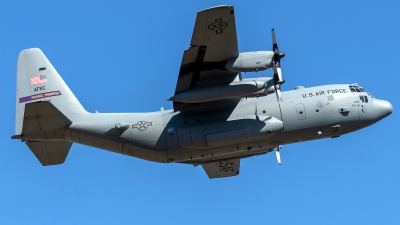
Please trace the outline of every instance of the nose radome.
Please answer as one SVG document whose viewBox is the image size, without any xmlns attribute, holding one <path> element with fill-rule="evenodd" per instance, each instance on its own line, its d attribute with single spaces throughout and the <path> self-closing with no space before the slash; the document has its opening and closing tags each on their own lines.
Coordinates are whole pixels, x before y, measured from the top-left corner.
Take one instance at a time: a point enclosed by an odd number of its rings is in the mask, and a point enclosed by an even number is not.
<svg viewBox="0 0 400 225">
<path fill-rule="evenodd" d="M 393 107 L 391 103 L 389 102 L 388 101 L 375 99 L 373 103 L 374 107 L 374 111 L 376 116 L 375 116 L 378 120 L 382 119 L 387 116 L 391 114 L 393 110 Z"/>
</svg>

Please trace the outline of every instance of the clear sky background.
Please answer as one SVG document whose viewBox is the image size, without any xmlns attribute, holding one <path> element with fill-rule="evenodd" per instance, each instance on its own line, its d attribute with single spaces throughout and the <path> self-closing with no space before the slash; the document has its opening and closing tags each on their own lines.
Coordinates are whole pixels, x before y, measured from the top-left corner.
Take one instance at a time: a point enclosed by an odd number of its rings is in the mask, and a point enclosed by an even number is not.
<svg viewBox="0 0 400 225">
<path fill-rule="evenodd" d="M 222 1 L 212 0 L 190 1 L 0 1 L 1 44 L 0 59 L 2 82 L 1 88 L 2 104 L 0 138 L 0 224 L 400 224 L 400 178 L 399 117 L 400 1 L 394 1 Z M 172 108 L 172 104 L 164 100 L 173 95 L 183 51 L 189 45 L 197 11 L 220 4 L 234 4 L 240 51 L 271 50 L 270 30 L 275 27 L 280 50 L 287 54 L 282 61 L 283 74 L 286 82 L 281 89 L 290 91 L 300 84 L 307 87 L 328 84 L 357 82 L 377 98 L 390 101 L 394 108 L 393 114 L 368 128 L 334 139 L 327 139 L 284 146 L 281 152 L 283 165 L 278 166 L 274 153 L 242 160 L 240 176 L 209 180 L 202 168 L 178 164 L 159 164 L 80 145 L 74 144 L 65 163 L 58 166 L 43 167 L 24 143 L 10 139 L 14 132 L 16 62 L 19 52 L 25 48 L 40 47 L 87 110 L 91 112 L 146 112 Z M 271 69 L 257 74 L 247 73 L 245 77 L 271 76 Z"/>
</svg>

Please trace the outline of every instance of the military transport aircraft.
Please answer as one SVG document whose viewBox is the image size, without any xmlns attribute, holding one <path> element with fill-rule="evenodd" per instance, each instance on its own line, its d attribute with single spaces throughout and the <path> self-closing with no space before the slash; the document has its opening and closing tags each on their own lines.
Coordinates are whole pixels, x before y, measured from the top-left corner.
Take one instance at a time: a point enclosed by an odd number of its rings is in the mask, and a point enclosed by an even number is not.
<svg viewBox="0 0 400 225">
<path fill-rule="evenodd" d="M 173 109 L 147 113 L 90 113 L 85 110 L 40 49 L 34 48 L 23 50 L 18 57 L 15 135 L 11 137 L 25 142 L 43 166 L 60 164 L 64 162 L 73 142 L 155 162 L 170 163 L 175 162 L 202 166 L 209 178 L 216 178 L 234 176 L 239 174 L 240 159 L 275 151 L 278 163 L 281 164 L 279 149 L 283 144 L 337 137 L 367 127 L 391 114 L 394 107 L 387 101 L 378 100 L 358 84 L 343 84 L 329 85 L 306 88 L 300 86 L 290 91 L 280 92 L 283 82 L 280 60 L 286 55 L 279 51 L 274 30 L 271 31 L 273 47 L 271 51 L 239 52 L 238 47 L 233 6 L 224 5 L 210 8 L 198 12 L 190 45 L 184 52 L 174 94 L 168 100 L 173 102 Z M 274 77 L 242 78 L 241 73 L 262 71 L 270 68 Z"/>
</svg>

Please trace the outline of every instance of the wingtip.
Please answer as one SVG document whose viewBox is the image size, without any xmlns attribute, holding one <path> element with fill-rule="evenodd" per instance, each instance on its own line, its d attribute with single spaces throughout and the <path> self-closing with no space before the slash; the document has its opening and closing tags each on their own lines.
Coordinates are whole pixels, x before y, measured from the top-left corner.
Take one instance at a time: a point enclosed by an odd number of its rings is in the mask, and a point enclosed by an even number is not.
<svg viewBox="0 0 400 225">
<path fill-rule="evenodd" d="M 225 8 L 230 9 L 230 7 L 233 11 L 233 5 L 217 5 L 212 7 L 211 7 L 198 11 L 198 13 L 204 12 L 207 11 L 216 10 L 220 10 Z"/>
</svg>

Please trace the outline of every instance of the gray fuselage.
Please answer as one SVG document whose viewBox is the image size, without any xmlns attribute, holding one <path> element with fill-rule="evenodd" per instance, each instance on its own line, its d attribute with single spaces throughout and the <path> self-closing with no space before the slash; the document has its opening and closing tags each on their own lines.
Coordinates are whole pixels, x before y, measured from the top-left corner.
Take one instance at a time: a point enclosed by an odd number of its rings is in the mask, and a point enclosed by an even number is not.
<svg viewBox="0 0 400 225">
<path fill-rule="evenodd" d="M 251 98 L 233 99 L 231 104 L 216 110 L 199 110 L 195 112 L 175 112 L 169 110 L 147 113 L 124 113 L 110 114 L 96 113 L 84 115 L 64 131 L 64 139 L 70 141 L 148 160 L 158 162 L 178 162 L 194 164 L 204 162 L 235 158 L 242 158 L 266 153 L 281 145 L 330 137 L 337 137 L 360 129 L 370 125 L 389 115 L 393 111 L 390 102 L 376 99 L 366 92 L 352 92 L 348 85 L 327 85 L 307 88 L 300 87 L 295 90 L 282 92 L 283 102 L 277 102 L 274 95 L 257 98 Z"/>
</svg>

